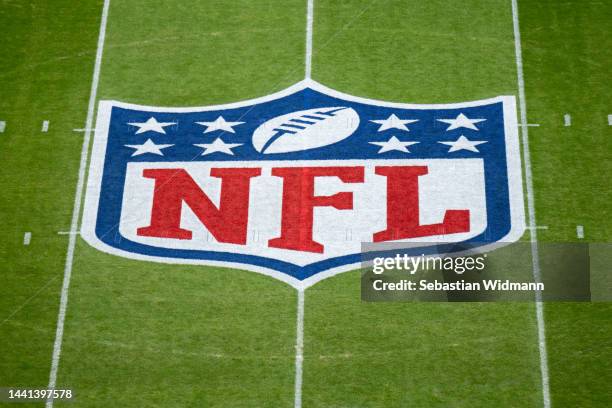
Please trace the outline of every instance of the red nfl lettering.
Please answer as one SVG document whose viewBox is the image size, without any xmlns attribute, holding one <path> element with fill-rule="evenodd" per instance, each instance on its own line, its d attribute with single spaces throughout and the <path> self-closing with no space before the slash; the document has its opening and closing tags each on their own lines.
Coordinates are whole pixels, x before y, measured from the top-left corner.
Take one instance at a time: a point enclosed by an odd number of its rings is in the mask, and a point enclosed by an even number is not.
<svg viewBox="0 0 612 408">
<path fill-rule="evenodd" d="M 219 208 L 215 206 L 208 196 L 184 169 L 145 169 L 142 176 L 155 180 L 155 186 L 150 225 L 137 230 L 139 236 L 188 240 L 192 238 L 192 231 L 180 227 L 183 201 L 191 208 L 201 222 L 219 242 L 246 245 L 247 237 L 250 179 L 261 175 L 261 168 L 213 168 L 210 173 L 211 177 L 221 178 L 221 194 Z M 353 192 L 340 192 L 327 196 L 317 196 L 314 191 L 315 179 L 319 177 L 336 177 L 345 183 L 364 183 L 364 167 L 350 167 L 299 167 L 273 168 L 270 174 L 283 179 L 281 226 L 281 236 L 268 241 L 268 247 L 316 253 L 324 253 L 324 245 L 313 240 L 314 207 L 332 207 L 338 210 L 353 210 Z M 468 232 L 470 227 L 470 210 L 446 210 L 442 223 L 421 225 L 419 221 L 419 177 L 428 174 L 428 166 L 377 166 L 374 173 L 387 178 L 387 228 L 373 234 L 373 241 L 378 242 L 464 232 Z"/>
</svg>

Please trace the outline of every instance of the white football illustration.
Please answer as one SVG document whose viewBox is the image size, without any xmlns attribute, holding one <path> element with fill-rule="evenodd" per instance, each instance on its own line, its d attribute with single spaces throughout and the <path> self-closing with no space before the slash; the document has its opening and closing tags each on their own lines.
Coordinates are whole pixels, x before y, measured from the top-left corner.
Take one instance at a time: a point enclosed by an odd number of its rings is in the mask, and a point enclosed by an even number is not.
<svg viewBox="0 0 612 408">
<path fill-rule="evenodd" d="M 254 147 L 257 151 L 265 154 L 294 152 L 326 146 L 341 141 L 352 135 L 358 128 L 360 121 L 359 115 L 354 109 L 346 107 L 324 107 L 293 112 L 273 118 L 260 125 L 253 133 L 252 142 Z"/>
</svg>

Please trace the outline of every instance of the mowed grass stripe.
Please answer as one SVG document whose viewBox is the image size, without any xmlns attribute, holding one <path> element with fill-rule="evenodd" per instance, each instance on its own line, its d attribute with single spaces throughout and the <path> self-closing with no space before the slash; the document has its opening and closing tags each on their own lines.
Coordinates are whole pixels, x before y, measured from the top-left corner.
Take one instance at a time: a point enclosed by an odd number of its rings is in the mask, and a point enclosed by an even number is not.
<svg viewBox="0 0 612 408">
<path fill-rule="evenodd" d="M 530 118 L 543 126 L 530 130 L 538 221 L 550 228 L 539 232 L 540 241 L 557 242 L 578 241 L 577 225 L 583 226 L 585 242 L 609 242 L 612 237 L 612 221 L 610 206 L 612 195 L 609 186 L 609 175 L 612 171 L 612 139 L 605 118 L 612 109 L 610 98 L 609 67 L 612 60 L 612 39 L 608 22 L 612 16 L 612 3 L 573 1 L 562 2 L 521 0 L 521 24 L 523 37 L 526 86 Z M 545 307 L 548 342 L 552 406 L 609 407 L 612 403 L 612 394 L 609 386 L 612 381 L 612 345 L 610 341 L 612 304 L 607 303 L 585 304 L 565 303 L 549 304 Z M 591 267 L 609 270 L 609 263 L 592 249 Z M 561 117 L 566 112 L 571 112 L 571 126 L 565 127 Z M 606 290 L 599 286 L 591 288 L 593 294 Z"/>
<path fill-rule="evenodd" d="M 320 282 L 306 292 L 304 386 L 303 393 L 304 407 L 335 406 L 384 407 L 391 406 L 542 406 L 537 332 L 534 304 L 367 304 L 360 301 L 359 273 L 353 272 Z M 464 101 L 504 94 L 516 94 L 516 70 L 511 5 L 510 1 L 472 1 L 451 7 L 448 2 L 384 1 L 357 1 L 337 2 L 320 0 L 315 3 L 315 17 L 313 78 L 327 85 L 359 96 L 405 102 L 435 103 Z M 351 25 L 338 34 L 336 29 L 350 21 Z M 355 16 L 365 7 L 370 8 L 355 21 Z"/>
<path fill-rule="evenodd" d="M 0 238 L 0 258 L 2 262 L 0 293 L 0 375 L 2 386 L 36 387 L 45 388 L 48 380 L 67 239 L 55 233 L 69 225 L 78 165 L 78 153 L 82 139 L 70 131 L 83 125 L 95 52 L 95 29 L 99 23 L 100 4 L 96 2 L 78 3 L 63 0 L 37 1 L 4 1 L 0 11 L 0 24 L 3 34 L 2 54 L 0 58 L 0 119 L 7 123 L 0 139 L 0 171 L 2 234 Z M 49 120 L 51 124 L 47 132 L 41 133 L 42 120 Z M 24 232 L 31 233 L 30 245 L 24 246 Z"/>
<path fill-rule="evenodd" d="M 69 384 L 82 395 L 78 406 L 118 405 L 126 407 L 159 406 L 201 406 L 264 407 L 291 406 L 293 399 L 296 292 L 285 284 L 258 274 L 228 269 L 158 264 L 128 260 L 103 254 L 80 240 L 76 248 L 71 292 L 58 385 Z M 265 95 L 300 80 L 304 71 L 305 2 L 299 1 L 240 1 L 229 4 L 133 1 L 111 3 L 98 99 L 115 99 L 136 103 L 169 106 L 217 104 Z"/>
</svg>

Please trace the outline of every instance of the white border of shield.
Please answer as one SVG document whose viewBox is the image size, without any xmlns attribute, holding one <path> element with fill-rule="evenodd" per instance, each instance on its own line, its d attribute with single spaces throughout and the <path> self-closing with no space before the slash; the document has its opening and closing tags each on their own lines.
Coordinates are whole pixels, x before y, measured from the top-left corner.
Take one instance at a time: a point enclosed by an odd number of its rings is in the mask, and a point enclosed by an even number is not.
<svg viewBox="0 0 612 408">
<path fill-rule="evenodd" d="M 393 107 L 405 109 L 451 109 L 473 107 L 503 102 L 504 125 L 511 219 L 511 228 L 509 233 L 499 241 L 478 248 L 484 252 L 516 241 L 521 238 L 525 230 L 523 184 L 517 119 L 516 100 L 514 96 L 501 96 L 472 102 L 444 104 L 410 104 L 382 101 L 354 96 L 331 89 L 311 79 L 305 79 L 282 91 L 258 98 L 228 104 L 199 107 L 155 107 L 132 104 L 109 100 L 99 101 L 94 139 L 87 183 L 84 210 L 80 233 L 84 240 L 93 247 L 109 254 L 139 260 L 170 264 L 192 264 L 223 267 L 250 271 L 269 276 L 289 284 L 298 290 L 307 288 L 322 280 L 343 272 L 359 269 L 362 265 L 358 263 L 343 265 L 316 274 L 304 280 L 299 280 L 276 270 L 248 264 L 198 259 L 170 258 L 145 255 L 122 250 L 108 245 L 97 238 L 95 231 L 99 200 L 111 112 L 114 106 L 151 112 L 198 112 L 236 108 L 272 101 L 295 93 L 306 88 L 310 88 L 330 96 L 350 101 L 386 107 Z"/>
</svg>

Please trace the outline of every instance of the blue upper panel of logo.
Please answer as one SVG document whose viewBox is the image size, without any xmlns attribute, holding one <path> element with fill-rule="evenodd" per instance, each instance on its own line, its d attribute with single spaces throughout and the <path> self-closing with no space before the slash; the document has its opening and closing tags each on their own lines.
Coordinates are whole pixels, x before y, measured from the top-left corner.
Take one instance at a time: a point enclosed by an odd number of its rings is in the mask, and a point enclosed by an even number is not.
<svg viewBox="0 0 612 408">
<path fill-rule="evenodd" d="M 177 123 L 164 128 L 166 134 L 147 132 L 135 135 L 136 128 L 128 123 L 144 123 L 152 117 L 152 112 L 119 107 L 113 108 L 109 133 L 109 149 L 113 149 L 113 157 L 126 161 L 218 161 L 285 160 L 318 160 L 434 158 L 465 158 L 484 157 L 504 161 L 505 149 L 503 103 L 500 101 L 486 105 L 446 109 L 423 108 L 419 109 L 407 109 L 374 105 L 345 100 L 325 94 L 313 89 L 307 88 L 288 96 L 263 103 L 235 108 L 197 112 L 155 112 L 154 117 L 159 122 Z M 253 145 L 251 138 L 256 128 L 273 118 L 298 111 L 328 107 L 347 107 L 356 111 L 360 119 L 358 127 L 350 137 L 328 146 L 295 152 L 266 154 L 258 152 Z M 150 138 L 157 144 L 174 143 L 174 146 L 163 150 L 163 156 L 153 155 L 142 155 L 131 157 L 133 150 L 123 147 L 127 144 L 143 143 Z M 449 153 L 449 146 L 438 142 L 454 141 L 462 135 L 487 142 L 478 147 L 478 153 L 463 149 Z M 392 135 L 401 140 L 420 142 L 409 147 L 410 155 L 396 149 L 379 155 L 380 146 L 369 143 L 387 141 Z M 211 143 L 219 136 L 225 143 L 242 144 L 232 149 L 233 155 L 218 153 L 202 155 L 203 149 L 195 144 Z M 461 113 L 468 118 L 485 119 L 475 124 L 478 130 L 463 127 L 447 130 L 452 125 L 438 120 L 456 119 Z M 392 116 L 416 121 L 405 125 L 409 132 L 395 127 L 380 131 L 382 125 L 375 122 L 387 119 Z M 220 116 L 227 122 L 245 122 L 231 127 L 235 133 L 220 129 L 205 133 L 207 127 L 197 122 L 215 122 Z"/>
</svg>

